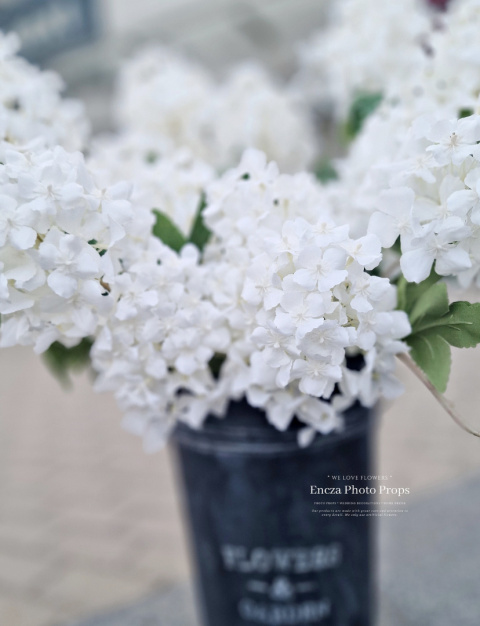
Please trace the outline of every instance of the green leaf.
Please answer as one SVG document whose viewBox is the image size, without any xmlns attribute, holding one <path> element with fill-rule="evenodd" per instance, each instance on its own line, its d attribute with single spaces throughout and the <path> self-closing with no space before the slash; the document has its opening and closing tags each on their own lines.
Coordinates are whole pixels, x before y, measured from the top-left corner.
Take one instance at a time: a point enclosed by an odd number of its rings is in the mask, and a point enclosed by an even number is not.
<svg viewBox="0 0 480 626">
<path fill-rule="evenodd" d="M 71 381 L 70 374 L 74 371 L 78 372 L 86 368 L 90 363 L 90 352 L 93 342 L 90 338 L 84 338 L 78 345 L 69 348 L 58 342 L 54 342 L 42 355 L 47 366 L 64 387 L 71 387 Z"/>
<path fill-rule="evenodd" d="M 430 276 L 420 284 L 408 283 L 402 275 L 398 283 L 398 308 L 407 312 L 413 330 L 405 341 L 411 348 L 411 357 L 424 372 L 437 390 L 443 393 L 447 387 L 451 363 L 450 346 L 461 348 L 471 348 L 480 343 L 480 303 L 456 302 L 449 304 L 446 283 L 440 282 L 441 278 L 433 269 Z"/>
<path fill-rule="evenodd" d="M 448 311 L 442 316 L 437 318 L 433 313 L 423 318 L 414 328 L 415 334 L 435 333 L 440 336 L 452 346 L 460 348 L 468 348 L 475 347 L 480 341 L 480 303 L 476 303 L 472 304 L 468 302 L 459 301 L 451 304 Z"/>
<path fill-rule="evenodd" d="M 201 252 L 204 248 L 211 236 L 211 231 L 206 226 L 203 219 L 203 212 L 206 206 L 206 196 L 202 192 L 202 194 L 197 212 L 192 228 L 188 241 L 196 245 Z"/>
<path fill-rule="evenodd" d="M 412 328 L 411 334 L 406 338 L 406 342 L 411 348 L 411 357 L 425 373 L 437 390 L 443 393 L 447 387 L 451 363 L 450 346 L 461 348 L 471 348 L 480 343 L 480 303 L 456 302 L 449 304 L 446 284 L 438 282 L 439 277 L 433 273 L 429 278 L 418 285 L 402 282 L 399 303 L 403 305 L 409 317 Z"/>
<path fill-rule="evenodd" d="M 397 298 L 398 300 L 397 309 L 405 311 L 409 316 L 418 301 L 432 286 L 438 282 L 441 278 L 433 269 L 429 277 L 420 283 L 409 283 L 402 275 L 399 279 L 397 285 Z"/>
<path fill-rule="evenodd" d="M 187 239 L 183 234 L 167 215 L 155 208 L 153 211 L 156 217 L 156 222 L 152 229 L 153 235 L 157 237 L 166 245 L 178 253 L 187 242 Z"/>
<path fill-rule="evenodd" d="M 409 335 L 406 341 L 411 348 L 410 356 L 424 372 L 439 392 L 443 393 L 446 389 L 450 373 L 451 361 L 450 346 L 446 340 L 432 332 Z"/>
<path fill-rule="evenodd" d="M 374 112 L 381 102 L 383 97 L 381 93 L 358 93 L 351 105 L 345 126 L 345 132 L 347 139 L 351 140 L 355 138 L 362 128 L 365 121 L 370 114 Z"/>
<path fill-rule="evenodd" d="M 329 182 L 329 181 L 338 179 L 338 174 L 333 165 L 330 159 L 324 159 L 316 166 L 315 170 L 315 174 L 317 178 L 320 182 L 325 183 Z"/>
<path fill-rule="evenodd" d="M 451 345 L 460 348 L 468 348 L 475 347 L 480 341 L 480 303 L 472 303 L 461 301 L 450 304 L 449 323 L 443 327 L 442 332 L 443 335 Z"/>
<path fill-rule="evenodd" d="M 474 113 L 473 109 L 469 108 L 462 108 L 464 109 L 460 109 L 458 113 L 458 118 L 461 119 L 463 118 L 472 116 Z"/>
<path fill-rule="evenodd" d="M 449 311 L 449 306 L 447 288 L 445 283 L 436 283 L 419 293 L 417 299 L 412 302 L 409 317 L 412 327 L 415 330 L 419 323 L 426 318 L 440 318 Z"/>
</svg>

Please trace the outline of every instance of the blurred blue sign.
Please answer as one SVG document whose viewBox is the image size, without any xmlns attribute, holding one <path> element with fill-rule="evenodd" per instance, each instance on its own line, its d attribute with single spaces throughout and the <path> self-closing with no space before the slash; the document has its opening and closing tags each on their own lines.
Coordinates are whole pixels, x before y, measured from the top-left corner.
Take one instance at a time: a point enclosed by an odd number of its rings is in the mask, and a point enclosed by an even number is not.
<svg viewBox="0 0 480 626">
<path fill-rule="evenodd" d="M 97 0 L 0 0 L 0 29 L 5 32 L 14 31 L 22 38 L 22 55 L 35 62 L 40 62 L 58 53 L 93 39 L 97 31 L 97 24 L 95 6 Z"/>
</svg>

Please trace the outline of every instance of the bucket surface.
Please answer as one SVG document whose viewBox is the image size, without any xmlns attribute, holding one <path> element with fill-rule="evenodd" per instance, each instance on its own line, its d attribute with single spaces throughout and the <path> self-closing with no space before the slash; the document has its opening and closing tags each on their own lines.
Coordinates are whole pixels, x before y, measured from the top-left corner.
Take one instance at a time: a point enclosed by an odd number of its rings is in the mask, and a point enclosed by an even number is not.
<svg viewBox="0 0 480 626">
<path fill-rule="evenodd" d="M 258 624 L 277 626 L 304 624 L 324 626 L 371 626 L 371 517 L 325 517 L 312 511 L 317 501 L 344 501 L 352 496 L 338 495 L 312 495 L 311 485 L 330 487 L 335 486 L 330 476 L 366 476 L 370 474 L 370 443 L 371 417 L 368 410 L 356 406 L 347 413 L 345 430 L 340 433 L 317 437 L 309 448 L 299 448 L 296 439 L 299 423 L 282 434 L 269 425 L 263 413 L 244 402 L 232 403 L 226 419 L 209 418 L 203 430 L 195 431 L 182 425 L 177 428 L 174 438 L 180 472 L 184 486 L 184 496 L 196 572 L 199 601 L 204 626 L 244 626 Z"/>
</svg>

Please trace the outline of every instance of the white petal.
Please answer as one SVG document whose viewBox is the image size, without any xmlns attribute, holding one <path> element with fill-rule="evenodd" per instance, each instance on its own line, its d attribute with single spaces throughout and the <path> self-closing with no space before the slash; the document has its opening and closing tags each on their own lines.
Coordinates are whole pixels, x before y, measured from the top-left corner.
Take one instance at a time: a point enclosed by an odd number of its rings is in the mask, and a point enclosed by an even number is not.
<svg viewBox="0 0 480 626">
<path fill-rule="evenodd" d="M 311 427 L 303 427 L 298 433 L 297 438 L 299 446 L 302 448 L 308 447 L 313 441 L 315 439 L 316 433 L 315 429 Z"/>
<path fill-rule="evenodd" d="M 430 274 L 433 262 L 435 257 L 433 253 L 425 251 L 422 249 L 414 249 L 403 254 L 400 260 L 401 269 L 405 277 L 408 282 L 414 282 L 418 283 L 426 279 Z"/>
<path fill-rule="evenodd" d="M 47 281 L 48 284 L 54 293 L 63 298 L 69 298 L 73 296 L 76 290 L 77 286 L 77 280 L 58 271 L 54 271 L 48 276 Z"/>
<path fill-rule="evenodd" d="M 478 197 L 475 191 L 465 190 L 463 191 L 457 191 L 451 194 L 447 201 L 447 206 L 449 210 L 459 215 L 464 216 L 474 205 L 478 201 Z"/>
<path fill-rule="evenodd" d="M 438 273 L 439 274 L 444 276 L 453 275 L 463 270 L 469 269 L 472 265 L 470 257 L 466 251 L 457 246 L 440 255 L 437 259 L 435 268 Z"/>
<path fill-rule="evenodd" d="M 6 315 L 30 308 L 34 305 L 35 301 L 30 297 L 14 289 L 9 289 L 10 292 L 8 301 L 0 302 L 0 314 Z"/>
<path fill-rule="evenodd" d="M 20 250 L 25 250 L 33 247 L 36 241 L 37 237 L 37 232 L 33 229 L 27 226 L 18 226 L 14 227 L 10 230 L 9 237 L 11 242 L 14 247 Z"/>
<path fill-rule="evenodd" d="M 399 229 L 395 225 L 394 219 L 389 215 L 375 211 L 371 216 L 368 227 L 368 233 L 374 233 L 380 240 L 382 247 L 389 248 L 394 244 L 400 233 Z"/>
</svg>

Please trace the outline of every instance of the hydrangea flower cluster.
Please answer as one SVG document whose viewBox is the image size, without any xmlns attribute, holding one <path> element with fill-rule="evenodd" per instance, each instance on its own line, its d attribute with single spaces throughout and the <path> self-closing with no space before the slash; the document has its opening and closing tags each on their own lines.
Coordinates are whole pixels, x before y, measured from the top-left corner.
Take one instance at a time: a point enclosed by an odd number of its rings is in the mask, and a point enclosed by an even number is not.
<svg viewBox="0 0 480 626">
<path fill-rule="evenodd" d="M 340 0 L 333 4 L 334 13 L 328 27 L 317 34 L 308 42 L 302 45 L 299 51 L 299 71 L 294 81 L 294 85 L 308 101 L 318 106 L 330 105 L 335 118 L 344 119 L 356 95 L 360 93 L 384 93 L 401 89 L 407 77 L 428 63 L 433 16 L 427 9 L 427 4 L 418 0 L 403 0 L 399 2 L 379 2 L 375 0 Z"/>
<path fill-rule="evenodd" d="M 416 88 L 411 92 L 412 96 L 435 103 L 436 110 L 446 115 L 457 115 L 460 111 L 469 109 L 473 112 L 480 112 L 479 94 L 480 90 L 480 45 L 478 34 L 480 23 L 480 4 L 478 0 L 451 0 L 448 5 L 448 10 L 442 17 L 441 26 L 433 33 L 431 42 L 433 53 L 430 62 L 421 72 L 418 68 L 412 78 L 416 83 Z"/>
<path fill-rule="evenodd" d="M 283 171 L 299 171 L 309 167 L 318 153 L 318 139 L 308 113 L 286 89 L 276 84 L 260 66 L 252 64 L 242 66 L 234 70 L 224 83 L 219 84 L 204 69 L 164 48 L 157 47 L 145 50 L 126 63 L 120 73 L 116 98 L 118 123 L 121 129 L 134 133 L 133 139 L 139 138 L 139 134 L 145 134 L 154 139 L 163 154 L 186 147 L 196 156 L 221 171 L 237 164 L 245 148 L 254 147 L 266 152 L 269 158 L 274 159 Z"/>
<path fill-rule="evenodd" d="M 307 109 L 302 108 L 284 89 L 274 83 L 263 68 L 253 63 L 243 65 L 233 70 L 225 82 L 219 86 L 209 100 L 204 113 L 212 141 L 209 154 L 204 157 L 220 170 L 237 165 L 246 148 L 257 148 L 277 163 L 282 172 L 296 172 L 310 168 L 321 149 L 321 138 L 310 121 Z"/>
<path fill-rule="evenodd" d="M 237 389 L 241 380 L 249 403 L 263 408 L 277 428 L 286 428 L 295 413 L 315 431 L 329 431 L 335 424 L 334 408 L 345 408 L 359 397 L 365 406 L 372 406 L 380 396 L 395 397 L 402 388 L 392 375 L 395 353 L 406 350 L 400 339 L 409 333 L 409 325 L 405 313 L 394 310 L 396 302 L 395 288 L 385 279 L 369 275 L 367 271 L 377 266 L 381 259 L 379 240 L 371 235 L 355 240 L 348 236 L 348 226 L 336 226 L 322 189 L 306 174 L 291 176 L 279 175 L 275 164 L 266 165 L 264 154 L 252 152 L 246 154 L 239 167 L 210 187 L 205 218 L 215 237 L 212 248 L 205 252 L 218 265 L 230 262 L 232 248 L 241 250 L 234 266 L 244 268 L 237 293 L 232 294 L 229 280 L 230 301 L 226 311 L 236 306 L 235 325 L 232 329 L 232 348 L 227 355 L 225 367 L 233 376 L 232 386 Z M 365 366 L 358 372 L 348 369 L 346 354 L 364 356 Z M 244 373 L 240 379 L 235 371 L 243 360 Z M 339 393 L 327 404 L 337 385 Z M 250 346 L 251 354 L 246 353 L 246 346 Z M 220 285 L 216 293 L 223 293 Z"/>
<path fill-rule="evenodd" d="M 69 150 L 77 150 L 85 147 L 89 132 L 89 125 L 85 116 L 83 107 L 79 101 L 61 99 L 60 95 L 63 85 L 61 78 L 53 72 L 42 72 L 17 55 L 20 44 L 18 37 L 13 33 L 6 35 L 0 32 L 0 139 L 12 143 L 21 144 L 39 138 L 50 147 L 60 144 Z"/>
<path fill-rule="evenodd" d="M 130 257 L 128 268 L 117 276 L 112 287 L 116 305 L 94 343 L 91 354 L 93 367 L 99 373 L 95 385 L 98 391 L 113 390 L 118 403 L 125 415 L 124 426 L 129 430 L 143 437 L 147 449 L 153 450 L 163 443 L 178 419 L 199 426 L 208 413 L 222 414 L 228 403 L 228 390 L 221 391 L 208 366 L 215 353 L 227 351 L 230 338 L 224 317 L 211 301 L 211 295 L 208 291 L 209 268 L 199 265 L 199 252 L 194 246 L 188 245 L 178 254 L 162 244 L 158 239 L 151 238 L 143 251 L 137 250 L 136 258 Z"/>
<path fill-rule="evenodd" d="M 480 284 L 480 115 L 474 115 L 463 119 L 429 120 L 423 117 L 416 121 L 405 144 L 404 157 L 383 168 L 384 176 L 389 180 L 389 187 L 378 194 L 377 211 L 372 214 L 368 231 L 377 234 L 385 248 L 390 248 L 400 236 L 401 252 L 400 263 L 403 275 L 409 282 L 420 282 L 428 277 L 435 262 L 435 271 L 441 276 L 456 276 L 462 286 L 468 286 L 473 280 Z"/>
<path fill-rule="evenodd" d="M 153 209 L 157 209 L 170 218 L 185 236 L 189 234 L 205 188 L 214 179 L 214 170 L 210 165 L 194 157 L 189 148 L 179 149 L 170 153 L 161 150 L 154 137 L 142 133 L 126 132 L 126 133 L 97 139 L 93 143 L 88 161 L 88 165 L 103 185 L 110 185 L 120 180 L 131 182 L 133 189 L 131 199 L 135 207 L 135 219 L 129 230 L 130 236 L 139 242 L 147 240 L 151 232 L 154 221 Z"/>
<path fill-rule="evenodd" d="M 223 415 L 230 400 L 246 396 L 251 405 L 264 408 L 270 421 L 278 428 L 286 429 L 295 414 L 307 425 L 300 436 L 305 444 L 315 432 L 328 432 L 339 426 L 338 412 L 358 398 L 370 407 L 381 394 L 391 398 L 402 390 L 393 375 L 394 355 L 407 349 L 400 339 L 409 333 L 409 323 L 403 312 L 395 311 L 395 289 L 388 280 L 369 275 L 364 268 L 373 268 L 380 260 L 380 244 L 373 234 L 356 241 L 348 237 L 348 227 L 334 225 L 322 190 L 308 174 L 280 175 L 275 165 L 266 163 L 265 154 L 247 151 L 240 166 L 209 186 L 204 219 L 214 235 L 201 258 L 195 246 L 186 245 L 179 255 L 152 237 L 126 262 L 121 254 L 123 268 L 110 284 L 116 305 L 97 338 L 92 351 L 93 364 L 99 375 L 96 388 L 113 390 L 126 417 L 126 427 L 145 436 L 149 448 L 161 443 L 178 419 L 198 428 L 209 413 Z M 345 355 L 364 355 L 364 366 L 358 371 L 348 370 Z M 208 366 L 216 361 L 221 365 L 215 377 Z"/>
<path fill-rule="evenodd" d="M 0 147 L 2 158 L 0 170 L 0 312 L 2 319 L 0 330 L 0 346 L 34 345 L 37 352 L 43 352 L 57 339 L 67 346 L 76 345 L 82 338 L 94 335 L 103 317 L 107 315 L 112 303 L 108 282 L 113 272 L 113 260 L 109 250 L 125 236 L 125 227 L 132 217 L 128 186 L 120 184 L 104 189 L 97 187 L 85 166 L 81 153 L 68 154 L 61 146 L 51 149 L 29 147 L 24 149 L 5 142 Z"/>
<path fill-rule="evenodd" d="M 431 33 L 429 41 L 429 55 L 411 71 L 394 84 L 385 85 L 383 103 L 365 122 L 359 134 L 350 146 L 347 156 L 334 162 L 340 180 L 331 183 L 328 188 L 330 199 L 340 220 L 349 222 L 352 226 L 352 234 L 359 236 L 365 234 L 369 219 L 375 207 L 379 188 L 387 183 L 383 175 L 386 164 L 398 162 L 405 158 L 406 143 L 404 138 L 410 135 L 409 130 L 415 120 L 426 114 L 439 121 L 471 113 L 480 113 L 479 97 L 480 89 L 480 52 L 477 34 L 480 6 L 478 0 L 452 0 L 448 12 L 442 15 L 439 27 Z M 379 9 L 392 10 L 398 3 L 385 4 Z M 372 56 L 370 66 L 376 68 L 379 60 Z M 363 53 L 370 54 L 370 48 L 366 46 Z"/>
<path fill-rule="evenodd" d="M 436 26 L 429 38 L 428 53 L 423 63 L 418 63 L 409 73 L 404 75 L 396 84 L 388 84 L 382 92 L 390 106 L 400 106 L 410 112 L 410 120 L 423 113 L 428 113 L 446 117 L 459 115 L 465 111 L 478 112 L 480 85 L 480 66 L 479 62 L 480 46 L 477 35 L 480 22 L 480 5 L 478 0 L 452 0 L 448 5 L 448 12 L 436 16 Z"/>
<path fill-rule="evenodd" d="M 135 132 L 134 139 L 140 134 L 153 136 L 158 150 L 170 151 L 180 147 L 190 147 L 195 154 L 202 156 L 203 149 L 202 124 L 202 111 L 206 102 L 210 99 L 214 89 L 214 80 L 205 69 L 164 47 L 150 47 L 138 53 L 122 65 L 119 75 L 114 105 L 116 118 L 121 129 Z"/>
<path fill-rule="evenodd" d="M 384 102 L 379 108 L 366 119 L 360 132 L 349 147 L 348 153 L 345 157 L 334 160 L 334 168 L 338 176 L 336 180 L 329 181 L 325 190 L 338 221 L 342 223 L 349 223 L 352 236 L 359 237 L 366 234 L 370 217 L 375 209 L 379 189 L 386 184 L 384 172 L 385 166 L 402 158 L 405 147 L 405 138 L 410 136 L 409 129 L 416 116 L 414 112 L 405 106 L 391 106 Z"/>
</svg>

